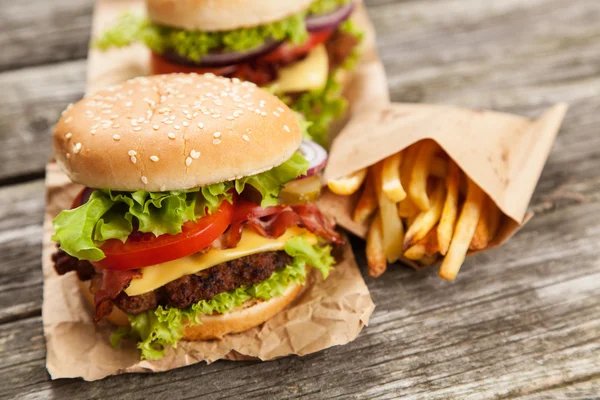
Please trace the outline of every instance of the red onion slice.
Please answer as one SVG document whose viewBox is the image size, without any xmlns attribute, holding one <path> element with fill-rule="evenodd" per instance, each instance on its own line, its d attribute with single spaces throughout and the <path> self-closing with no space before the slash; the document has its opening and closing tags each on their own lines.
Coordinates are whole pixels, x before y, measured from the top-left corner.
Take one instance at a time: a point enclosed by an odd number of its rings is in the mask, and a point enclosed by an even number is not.
<svg viewBox="0 0 600 400">
<path fill-rule="evenodd" d="M 315 32 L 335 29 L 337 26 L 350 17 L 355 6 L 353 1 L 339 7 L 339 8 L 329 13 L 325 14 L 309 15 L 306 19 L 306 27 L 309 32 Z"/>
<path fill-rule="evenodd" d="M 326 150 L 321 146 L 315 142 L 311 140 L 307 139 L 303 139 L 299 149 L 300 153 L 305 157 L 310 164 L 309 168 L 306 174 L 297 178 L 300 179 L 312 176 L 318 174 L 325 166 L 328 156 Z"/>
<path fill-rule="evenodd" d="M 80 204 L 86 204 L 89 199 L 92 193 L 95 189 L 87 187 L 86 187 L 84 191 L 82 192 Z"/>
<path fill-rule="evenodd" d="M 196 62 L 178 54 L 171 50 L 168 50 L 161 54 L 165 58 L 170 61 L 179 64 L 190 66 L 206 68 L 210 68 L 227 66 L 235 64 L 239 64 L 249 60 L 271 52 L 277 48 L 283 42 L 269 39 L 262 45 L 249 50 L 243 51 L 215 52 L 211 52 L 201 57 L 200 61 Z"/>
</svg>

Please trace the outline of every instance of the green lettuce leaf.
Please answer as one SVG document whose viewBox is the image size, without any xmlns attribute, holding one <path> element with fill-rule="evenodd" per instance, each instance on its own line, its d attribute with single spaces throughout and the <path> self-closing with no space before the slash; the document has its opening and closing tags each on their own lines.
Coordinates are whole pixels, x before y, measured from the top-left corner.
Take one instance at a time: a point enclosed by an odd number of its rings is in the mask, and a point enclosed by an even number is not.
<svg viewBox="0 0 600 400">
<path fill-rule="evenodd" d="M 255 175 L 239 179 L 235 181 L 235 188 L 237 193 L 241 193 L 247 185 L 251 186 L 259 192 L 262 196 L 261 207 L 265 208 L 271 206 L 277 205 L 279 193 L 285 183 L 292 181 L 297 177 L 306 173 L 310 165 L 308 161 L 303 157 L 301 153 L 296 152 L 288 161 L 268 171 Z"/>
<path fill-rule="evenodd" d="M 274 168 L 259 174 L 228 182 L 223 182 L 185 191 L 151 192 L 141 190 L 133 192 L 116 192 L 109 189 L 93 191 L 88 202 L 75 209 L 61 211 L 52 223 L 56 232 L 52 239 L 58 243 L 65 252 L 81 260 L 98 261 L 106 257 L 99 247 L 108 239 L 117 239 L 125 242 L 132 231 L 134 218 L 138 222 L 138 231 L 152 233 L 156 236 L 166 234 L 175 235 L 181 232 L 184 223 L 215 212 L 224 200 L 232 202 L 232 187 L 240 194 L 248 184 L 262 195 L 261 207 L 266 207 L 278 204 L 278 195 L 284 184 L 306 173 L 310 163 L 297 151 L 289 160 Z"/>
<path fill-rule="evenodd" d="M 349 2 L 353 0 L 317 0 L 310 5 L 308 9 L 308 14 L 325 14 L 330 12 L 336 9 L 342 5 L 349 3 Z"/>
<path fill-rule="evenodd" d="M 141 351 L 142 359 L 157 360 L 163 356 L 168 346 L 176 347 L 178 342 L 182 339 L 185 325 L 189 323 L 194 324 L 200 323 L 200 317 L 204 315 L 222 314 L 242 305 L 246 301 L 252 299 L 261 299 L 266 301 L 285 292 L 290 285 L 298 283 L 304 284 L 307 271 L 305 266 L 309 265 L 320 270 L 325 280 L 335 261 L 331 254 L 331 246 L 311 245 L 304 236 L 299 236 L 291 239 L 285 244 L 285 250 L 292 258 L 291 264 L 275 272 L 266 280 L 248 287 L 241 287 L 235 290 L 218 294 L 213 299 L 201 301 L 184 310 L 159 306 L 155 311 L 148 311 L 135 316 L 129 315 L 131 326 L 129 331 L 119 328 L 111 337 L 111 342 L 114 346 L 122 339 L 127 337 L 138 341 L 137 346 Z"/>
<path fill-rule="evenodd" d="M 143 16 L 129 13 L 122 15 L 113 26 L 92 42 L 92 46 L 102 50 L 106 50 L 112 47 L 124 47 L 136 42 L 142 43 L 157 53 L 162 53 L 167 50 L 171 50 L 181 56 L 194 61 L 198 61 L 211 50 L 238 51 L 250 50 L 261 46 L 268 39 L 279 40 L 287 40 L 293 43 L 302 43 L 308 38 L 304 18 L 306 13 L 302 12 L 278 21 L 264 25 L 227 31 L 208 32 L 198 31 L 191 31 L 155 24 L 151 22 Z"/>
<path fill-rule="evenodd" d="M 153 193 L 141 190 L 134 192 L 115 192 L 107 190 L 94 190 L 86 203 L 77 208 L 69 210 L 63 210 L 53 221 L 55 233 L 52 239 L 58 243 L 65 252 L 79 259 L 98 261 L 104 258 L 104 254 L 99 247 L 104 241 L 111 239 L 118 239 L 124 243 L 133 229 L 133 218 L 137 218 L 139 231 L 152 233 L 157 236 L 164 234 L 176 234 L 181 232 L 181 228 L 184 222 L 196 219 L 195 209 L 198 189 L 186 191 L 177 191 Z M 223 194 L 223 198 L 232 196 Z M 208 203 L 209 209 L 213 210 Z"/>
</svg>

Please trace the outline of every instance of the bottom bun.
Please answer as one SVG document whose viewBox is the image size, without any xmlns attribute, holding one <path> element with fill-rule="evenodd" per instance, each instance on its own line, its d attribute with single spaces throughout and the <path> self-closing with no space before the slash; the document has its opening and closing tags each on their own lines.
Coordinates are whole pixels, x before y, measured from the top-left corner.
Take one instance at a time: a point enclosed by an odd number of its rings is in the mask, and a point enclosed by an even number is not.
<svg viewBox="0 0 600 400">
<path fill-rule="evenodd" d="M 219 339 L 225 335 L 231 333 L 239 333 L 260 325 L 273 317 L 293 302 L 305 286 L 300 284 L 290 285 L 282 295 L 274 297 L 267 301 L 253 299 L 246 302 L 241 306 L 227 313 L 218 315 L 207 315 L 200 318 L 200 324 L 186 325 L 184 333 L 184 339 L 196 341 L 198 340 Z M 113 324 L 121 326 L 129 326 L 128 315 L 118 308 L 114 306 L 112 312 L 105 318 Z M 78 280 L 81 291 L 84 297 L 89 304 L 94 308 L 94 296 L 89 290 L 88 282 L 83 282 Z"/>
</svg>

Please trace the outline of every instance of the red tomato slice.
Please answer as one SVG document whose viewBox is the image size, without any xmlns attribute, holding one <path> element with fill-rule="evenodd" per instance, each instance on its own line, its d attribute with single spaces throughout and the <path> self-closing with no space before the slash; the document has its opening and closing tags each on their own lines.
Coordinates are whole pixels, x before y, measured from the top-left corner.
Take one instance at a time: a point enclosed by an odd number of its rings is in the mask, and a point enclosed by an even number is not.
<svg viewBox="0 0 600 400">
<path fill-rule="evenodd" d="M 327 30 L 325 31 L 311 33 L 308 39 L 303 44 L 297 45 L 286 42 L 281 45 L 275 50 L 260 58 L 259 57 L 259 62 L 291 62 L 308 53 L 311 49 L 324 42 L 331 36 L 334 30 Z"/>
<path fill-rule="evenodd" d="M 101 268 L 116 270 L 127 270 L 136 269 L 169 261 L 187 256 L 206 248 L 222 235 L 229 226 L 232 220 L 234 206 L 227 201 L 223 201 L 215 213 L 201 218 L 195 222 L 187 221 L 182 227 L 182 233 L 175 235 L 163 235 L 155 237 L 152 233 L 133 232 L 124 244 L 118 239 L 108 240 L 100 247 L 107 257 L 93 264 Z M 74 199 L 72 208 L 80 207 L 82 195 L 86 189 L 84 188 Z"/>
<path fill-rule="evenodd" d="M 226 66 L 218 68 L 204 68 L 174 63 L 156 53 L 151 52 L 150 67 L 153 74 L 187 73 L 198 73 L 196 74 L 212 73 L 216 75 L 223 76 L 231 73 L 235 71 L 236 67 L 235 65 Z"/>
</svg>

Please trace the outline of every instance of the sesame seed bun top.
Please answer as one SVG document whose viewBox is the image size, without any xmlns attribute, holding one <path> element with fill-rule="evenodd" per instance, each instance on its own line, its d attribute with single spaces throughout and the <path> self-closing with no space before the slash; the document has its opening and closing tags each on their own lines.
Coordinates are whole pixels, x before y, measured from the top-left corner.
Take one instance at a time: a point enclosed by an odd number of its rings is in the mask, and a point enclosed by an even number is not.
<svg viewBox="0 0 600 400">
<path fill-rule="evenodd" d="M 222 31 L 262 25 L 281 20 L 308 8 L 314 0 L 255 0 L 251 2 L 244 0 L 146 0 L 147 12 L 151 20 L 159 24 L 190 30 L 213 31 Z"/>
<path fill-rule="evenodd" d="M 207 74 L 173 74 L 138 78 L 91 94 L 65 110 L 54 131 L 53 144 L 55 158 L 69 177 L 75 182 L 94 188 L 107 188 L 126 191 L 144 190 L 153 191 L 182 190 L 235 179 L 256 174 L 270 169 L 288 160 L 299 147 L 302 137 L 300 126 L 295 114 L 278 98 L 258 88 L 254 84 Z"/>
</svg>

